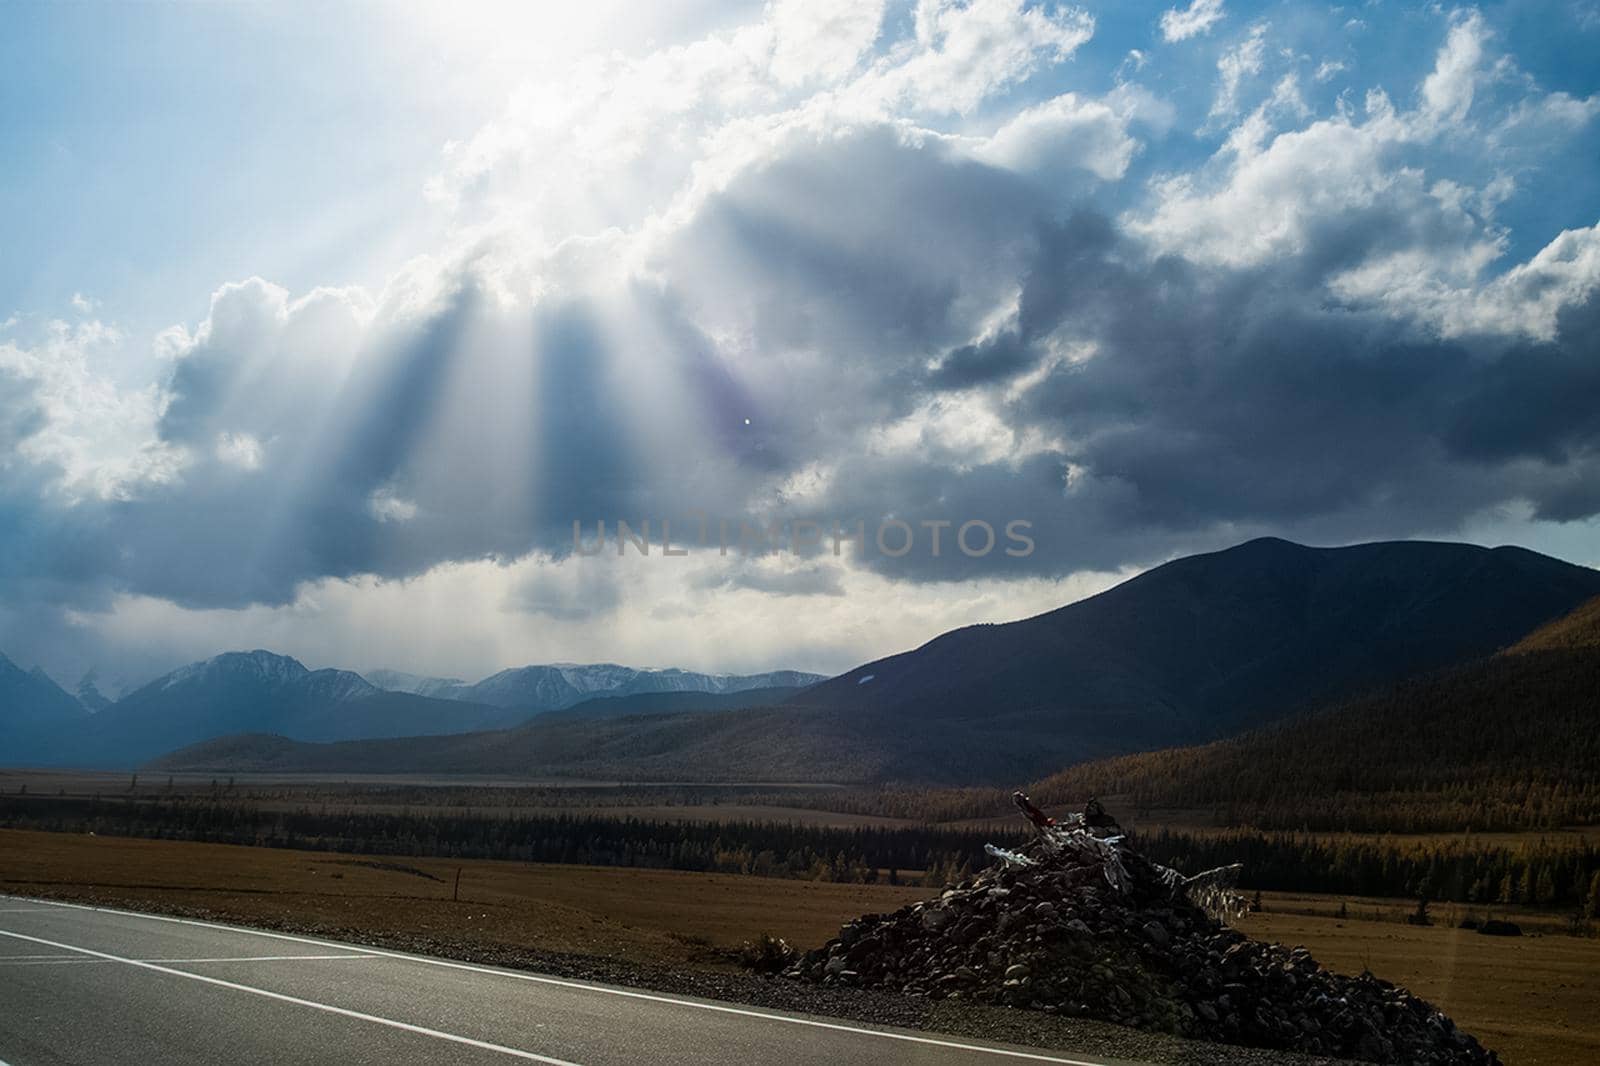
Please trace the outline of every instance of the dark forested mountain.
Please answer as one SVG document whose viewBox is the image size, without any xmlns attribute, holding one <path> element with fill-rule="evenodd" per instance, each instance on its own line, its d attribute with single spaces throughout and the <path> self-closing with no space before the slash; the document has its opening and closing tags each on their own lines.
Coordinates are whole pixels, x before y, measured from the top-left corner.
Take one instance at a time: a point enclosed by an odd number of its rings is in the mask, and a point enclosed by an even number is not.
<svg viewBox="0 0 1600 1066">
<path fill-rule="evenodd" d="M 530 714 L 566 709 L 595 698 L 677 693 L 694 694 L 730 694 L 773 688 L 798 689 L 825 679 L 820 675 L 784 670 L 751 675 L 709 674 L 677 669 L 640 669 L 608 663 L 590 664 L 561 663 L 510 668 L 472 684 L 455 679 L 420 676 L 389 670 L 370 671 L 365 678 L 379 688 L 522 710 Z M 648 700 L 639 709 L 649 708 Z"/>
<path fill-rule="evenodd" d="M 0 752 L 16 752 L 30 750 L 44 738 L 75 727 L 90 716 L 87 710 L 40 669 L 25 671 L 0 653 Z"/>
<path fill-rule="evenodd" d="M 1600 592 L 1600 572 L 1520 549 L 1399 541 L 1321 550 L 1264 538 L 1223 551 L 1175 560 L 1091 598 L 1040 616 L 1009 624 L 969 627 L 945 634 L 914 651 L 866 664 L 803 694 L 808 707 L 929 723 L 941 721 L 1048 738 L 1073 736 L 1081 753 L 1118 746 L 1125 749 L 1220 736 L 1327 697 L 1493 653 Z"/>
<path fill-rule="evenodd" d="M 1131 755 L 1072 767 L 1034 786 L 1035 797 L 1045 803 L 1079 800 L 1086 795 L 1119 795 L 1136 808 L 1212 810 L 1223 823 L 1297 829 L 1432 831 L 1527 829 L 1600 823 L 1600 602 L 1600 597 L 1495 656 L 1400 683 L 1373 694 L 1212 744 Z"/>
<path fill-rule="evenodd" d="M 1406 541 L 1321 550 L 1269 539 L 1165 564 L 1096 597 L 1021 622 L 956 629 L 909 653 L 877 661 L 805 690 L 787 705 L 713 716 L 665 715 L 587 721 L 535 722 L 492 737 L 340 746 L 337 750 L 276 745 L 266 760 L 285 770 L 304 760 L 331 769 L 583 774 L 634 779 L 1016 782 L 1094 757 L 1208 740 L 1298 712 L 1310 705 L 1491 654 L 1600 593 L 1600 573 L 1520 549 Z M 231 757 L 225 744 L 183 755 L 222 768 Z M 258 737 L 249 745 L 258 760 L 266 751 Z"/>
<path fill-rule="evenodd" d="M 466 732 L 504 725 L 518 718 L 502 709 L 379 690 L 355 673 L 331 669 L 311 671 L 293 658 L 259 651 L 226 653 L 176 670 L 89 716 L 79 702 L 61 693 L 83 721 L 68 729 L 36 730 L 27 745 L 17 745 L 6 753 L 6 763 L 127 767 L 179 746 L 225 734 L 263 730 L 308 740 Z"/>
<path fill-rule="evenodd" d="M 577 717 L 600 718 L 677 713 L 701 713 L 740 710 L 785 704 L 804 690 L 796 686 L 773 686 L 718 693 L 681 691 L 663 692 L 645 692 L 627 695 L 594 697 L 560 711 L 550 712 L 553 717 Z"/>
</svg>

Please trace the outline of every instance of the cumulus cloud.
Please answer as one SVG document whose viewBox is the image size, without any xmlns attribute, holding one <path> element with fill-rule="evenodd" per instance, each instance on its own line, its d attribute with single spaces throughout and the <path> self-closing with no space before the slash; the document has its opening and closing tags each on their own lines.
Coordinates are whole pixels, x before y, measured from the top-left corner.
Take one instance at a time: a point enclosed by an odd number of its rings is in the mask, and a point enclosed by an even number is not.
<svg viewBox="0 0 1600 1066">
<path fill-rule="evenodd" d="M 1073 170 L 1085 170 L 1103 182 L 1122 178 L 1138 145 L 1128 132 L 1124 118 L 1107 102 L 1081 99 L 1070 93 L 1026 109 L 997 130 L 977 152 L 978 157 L 1020 172 L 1059 180 Z"/>
<path fill-rule="evenodd" d="M 923 0 L 917 5 L 914 29 L 916 48 L 903 62 L 891 57 L 862 88 L 917 111 L 968 113 L 991 95 L 1015 84 L 1043 66 L 1067 60 L 1094 35 L 1094 19 L 1080 8 L 1025 5 L 1011 0 Z"/>
<path fill-rule="evenodd" d="M 689 667 L 840 666 L 956 624 L 1053 604 L 1131 567 L 1267 531 L 1325 541 L 1448 531 L 1498 508 L 1559 522 L 1600 514 L 1600 384 L 1595 377 L 1600 228 L 1569 224 L 1517 251 L 1501 216 L 1542 145 L 1585 129 L 1597 105 L 1514 78 L 1485 19 L 1473 13 L 1437 20 L 1429 74 L 1332 103 L 1317 94 L 1326 69 L 1268 50 L 1265 24 L 1223 47 L 1215 94 L 1164 95 L 1133 82 L 1066 88 L 1094 20 L 1065 5 L 927 0 L 898 22 L 871 5 L 769 5 L 759 21 L 640 56 L 589 59 L 562 85 L 533 84 L 449 153 L 430 190 L 452 222 L 447 242 L 376 289 L 322 288 L 298 295 L 260 277 L 219 285 L 203 318 L 142 343 L 88 320 L 0 346 L 0 599 L 109 645 L 170 626 L 163 656 L 229 635 L 294 651 L 298 634 L 370 625 L 391 659 L 458 674 L 538 657 L 584 657 L 616 640 Z M 667 521 L 687 532 L 696 518 L 864 523 L 868 543 L 845 552 L 597 560 L 573 555 L 572 522 Z M 1022 558 L 876 551 L 869 531 L 883 521 L 1029 523 L 1038 550 Z M 791 623 L 802 607 L 829 629 L 814 660 L 791 662 L 754 630 Z M 407 634 L 406 604 L 436 607 L 472 636 L 431 652 Z M 1171 40 L 1209 33 L 1222 7 L 1201 0 L 1161 20 Z M 130 346 L 149 362 L 153 381 L 128 385 L 103 365 Z M 0 648 L 26 637 L 16 606 L 0 614 Z M 341 635 L 336 652 L 376 666 L 378 650 Z M 705 620 L 707 631 L 668 655 L 683 619 Z M 872 607 L 893 594 L 903 626 Z M 1181 153 L 1159 149 L 1204 122 Z"/>
<path fill-rule="evenodd" d="M 16 458 L 53 472 L 49 480 L 50 492 L 68 501 L 123 499 L 138 493 L 142 487 L 172 481 L 183 458 L 177 450 L 153 437 L 163 401 L 157 388 L 123 389 L 104 370 L 125 339 L 116 328 L 91 319 L 74 325 L 59 321 L 47 322 L 43 338 L 36 344 L 0 343 L 0 370 L 10 377 L 13 406 L 25 395 L 30 412 L 30 431 L 15 438 Z"/>
<path fill-rule="evenodd" d="M 1479 15 L 1455 18 L 1411 109 L 1399 110 L 1380 86 L 1368 91 L 1359 117 L 1348 108 L 1300 127 L 1274 133 L 1274 120 L 1306 118 L 1308 109 L 1293 75 L 1284 75 L 1271 97 L 1231 131 L 1219 160 L 1221 180 L 1191 173 L 1164 179 L 1150 214 L 1132 219 L 1131 227 L 1163 247 L 1201 260 L 1241 266 L 1288 254 L 1316 263 L 1322 275 L 1342 274 L 1335 287 L 1344 295 L 1415 306 L 1415 289 L 1472 284 L 1504 250 L 1504 235 L 1492 226 L 1493 190 L 1507 179 L 1498 171 L 1478 191 L 1454 181 L 1429 178 L 1425 155 L 1443 140 L 1464 136 L 1469 109 L 1484 72 L 1486 30 Z M 1261 70 L 1259 26 L 1247 42 L 1224 56 L 1225 80 L 1217 102 L 1231 105 L 1238 92 L 1235 74 Z M 1544 94 L 1534 89 L 1500 120 L 1502 125 L 1547 107 L 1560 111 L 1563 94 Z"/>
<path fill-rule="evenodd" d="M 1538 342 L 1555 343 L 1561 339 L 1564 315 L 1591 302 L 1600 286 L 1600 225 L 1562 232 L 1528 261 L 1515 266 L 1481 286 L 1450 288 L 1438 284 L 1424 291 L 1406 293 L 1414 300 L 1408 310 L 1446 336 L 1468 336 L 1478 334 L 1521 334 Z"/>
<path fill-rule="evenodd" d="M 1487 28 L 1480 14 L 1474 11 L 1457 17 L 1450 29 L 1445 45 L 1439 52 L 1435 66 L 1422 85 L 1421 120 L 1435 125 L 1457 123 L 1464 119 L 1473 101 L 1485 52 Z"/>
<path fill-rule="evenodd" d="M 1209 33 L 1212 28 L 1225 17 L 1223 0 L 1193 0 L 1186 9 L 1168 9 L 1161 17 L 1160 26 L 1164 40 L 1168 42 L 1177 42 Z"/>
<path fill-rule="evenodd" d="M 769 14 L 775 37 L 771 69 L 775 78 L 782 84 L 793 85 L 812 80 L 834 82 L 852 71 L 876 39 L 883 16 L 883 3 L 858 0 L 779 0 Z"/>
</svg>

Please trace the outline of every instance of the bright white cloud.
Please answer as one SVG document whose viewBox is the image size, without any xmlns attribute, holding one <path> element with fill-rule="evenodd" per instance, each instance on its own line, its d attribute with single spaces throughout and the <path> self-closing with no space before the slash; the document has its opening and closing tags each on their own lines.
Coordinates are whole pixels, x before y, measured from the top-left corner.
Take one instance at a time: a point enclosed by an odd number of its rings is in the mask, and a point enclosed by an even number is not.
<svg viewBox="0 0 1600 1066">
<path fill-rule="evenodd" d="M 1421 163 L 1426 149 L 1442 138 L 1460 135 L 1483 70 L 1488 33 L 1478 15 L 1454 19 L 1424 81 L 1416 109 L 1400 112 L 1382 90 L 1369 91 L 1360 119 L 1343 108 L 1335 115 L 1274 134 L 1275 119 L 1304 120 L 1310 112 L 1293 73 L 1280 78 L 1271 97 L 1232 131 L 1218 160 L 1224 178 L 1213 186 L 1188 173 L 1160 181 L 1151 213 L 1130 222 L 1162 247 L 1211 262 L 1247 267 L 1287 254 L 1308 255 L 1320 244 L 1342 244 L 1342 257 L 1366 246 L 1361 262 L 1330 265 L 1332 287 L 1342 298 L 1384 302 L 1398 309 L 1419 304 L 1427 293 L 1473 285 L 1504 250 L 1505 238 L 1489 219 L 1508 178 L 1498 174 L 1480 190 L 1430 177 Z M 1225 55 L 1218 104 L 1233 107 L 1242 75 L 1262 70 L 1262 26 L 1242 45 Z M 1515 115 L 1540 110 L 1548 97 L 1537 94 L 1518 103 Z"/>
<path fill-rule="evenodd" d="M 1423 104 L 1418 119 L 1434 127 L 1456 124 L 1463 120 L 1472 104 L 1478 82 L 1482 75 L 1480 68 L 1484 58 L 1488 30 L 1480 14 L 1474 11 L 1457 18 L 1451 27 L 1445 44 L 1438 54 L 1434 69 L 1426 78 L 1422 87 Z"/>
<path fill-rule="evenodd" d="M 1162 246 L 1207 261 L 1241 266 L 1304 250 L 1322 220 L 1374 205 L 1396 203 L 1395 194 L 1403 191 L 1414 205 L 1424 192 L 1420 176 L 1390 168 L 1391 150 L 1406 136 L 1406 127 L 1382 96 L 1369 99 L 1366 121 L 1356 122 L 1345 116 L 1319 120 L 1303 129 L 1281 133 L 1262 145 L 1267 130 L 1261 117 L 1239 128 L 1244 135 L 1229 139 L 1232 160 L 1223 183 L 1210 191 L 1189 174 L 1166 179 L 1157 187 L 1154 212 L 1132 225 Z"/>
<path fill-rule="evenodd" d="M 916 9 L 914 33 L 872 53 L 882 16 L 878 4 L 774 3 L 761 21 L 633 59 L 615 56 L 586 60 L 558 83 L 534 82 L 517 91 L 506 111 L 467 140 L 447 146 L 447 168 L 427 185 L 433 199 L 453 207 L 480 263 L 503 253 L 505 235 L 515 234 L 513 262 L 500 264 L 516 292 L 553 285 L 546 255 L 604 234 L 643 234 L 681 223 L 707 195 L 799 143 L 814 143 L 861 125 L 921 122 L 928 116 L 965 115 L 1036 73 L 1066 61 L 1093 36 L 1093 18 L 1073 7 L 1045 9 L 1016 0 L 922 0 Z"/>
<path fill-rule="evenodd" d="M 1238 111 L 1240 92 L 1245 80 L 1262 72 L 1268 23 L 1255 25 L 1244 40 L 1224 53 L 1218 61 L 1219 85 L 1211 110 L 1212 118 L 1233 116 Z"/>
<path fill-rule="evenodd" d="M 1038 454 L 1061 450 L 1058 442 L 1045 439 L 1035 430 L 1021 432 L 1007 420 L 992 398 L 979 394 L 951 394 L 931 398 L 903 418 L 871 430 L 865 444 L 872 453 L 893 457 L 918 458 L 947 464 L 961 471 L 984 463 L 1014 463 Z"/>
<path fill-rule="evenodd" d="M 1082 10 L 1065 6 L 1052 9 L 1005 0 L 918 0 L 915 18 L 915 44 L 890 53 L 861 87 L 885 101 L 907 105 L 916 111 L 967 114 L 979 106 L 987 97 L 1024 79 L 1042 66 L 1066 61 L 1094 35 L 1094 19 Z"/>
<path fill-rule="evenodd" d="M 1106 102 L 1082 99 L 1069 93 L 1022 111 L 993 134 L 976 154 L 981 158 L 1023 173 L 1057 178 L 1074 170 L 1087 171 L 1104 182 L 1122 178 L 1138 146 L 1128 132 L 1124 118 Z"/>
<path fill-rule="evenodd" d="M 1169 9 L 1161 16 L 1160 25 L 1163 37 L 1168 42 L 1177 42 L 1206 34 L 1225 17 L 1222 0 L 1193 0 L 1187 9 Z"/>
<path fill-rule="evenodd" d="M 1131 227 L 1169 250 L 1208 262 L 1251 268 L 1287 256 L 1324 260 L 1327 290 L 1341 301 L 1378 307 L 1445 337 L 1483 334 L 1556 340 L 1560 314 L 1589 300 L 1597 286 L 1593 229 L 1565 231 L 1528 261 L 1495 272 L 1508 236 L 1494 221 L 1496 207 L 1515 192 L 1515 179 L 1497 168 L 1477 186 L 1427 173 L 1425 152 L 1440 141 L 1469 135 L 1472 107 L 1492 67 L 1512 69 L 1509 59 L 1493 60 L 1486 49 L 1492 36 L 1478 12 L 1455 16 L 1411 111 L 1399 111 L 1381 90 L 1369 91 L 1360 119 L 1346 111 L 1274 135 L 1273 118 L 1304 119 L 1309 112 L 1292 73 L 1281 78 L 1271 97 L 1233 130 L 1219 159 L 1223 180 L 1208 187 L 1192 173 L 1160 180 L 1150 213 L 1129 219 Z M 1524 157 L 1528 129 L 1569 133 L 1586 125 L 1600 110 L 1600 101 L 1532 89 L 1496 114 L 1487 112 L 1490 135 L 1479 141 L 1480 166 L 1502 153 L 1507 164 Z M 1260 72 L 1260 51 L 1249 50 L 1255 37 L 1224 57 L 1224 86 L 1218 102 L 1236 96 L 1235 72 Z"/>
<path fill-rule="evenodd" d="M 0 372 L 25 387 L 33 413 L 20 440 L 13 442 L 19 457 L 45 470 L 46 491 L 70 501 L 127 499 L 149 486 L 170 483 L 182 468 L 183 452 L 160 441 L 155 432 L 163 401 L 157 388 L 123 389 L 105 370 L 125 340 L 115 328 L 92 320 L 73 325 L 56 320 L 47 324 L 44 340 L 30 347 L 13 342 L 0 343 Z"/>
<path fill-rule="evenodd" d="M 1334 290 L 1349 298 L 1381 303 L 1396 313 L 1418 320 L 1442 337 L 1520 335 L 1546 342 L 1558 340 L 1561 313 L 1588 303 L 1600 292 L 1600 225 L 1562 232 L 1528 261 L 1516 265 L 1481 285 L 1476 282 L 1489 265 L 1490 255 L 1451 276 L 1427 257 L 1414 255 L 1379 261 L 1335 281 Z"/>
<path fill-rule="evenodd" d="M 767 14 L 775 36 L 771 67 L 772 74 L 783 85 L 796 85 L 810 81 L 832 83 L 849 74 L 872 46 L 878 34 L 883 15 L 883 0 L 778 0 Z"/>
</svg>

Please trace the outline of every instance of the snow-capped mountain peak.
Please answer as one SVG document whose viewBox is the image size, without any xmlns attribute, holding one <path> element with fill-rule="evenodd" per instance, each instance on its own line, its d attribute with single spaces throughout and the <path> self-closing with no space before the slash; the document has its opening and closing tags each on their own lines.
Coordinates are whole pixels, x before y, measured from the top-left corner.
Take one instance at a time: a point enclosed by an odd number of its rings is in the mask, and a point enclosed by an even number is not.
<svg viewBox="0 0 1600 1066">
<path fill-rule="evenodd" d="M 227 652 L 180 668 L 167 675 L 162 684 L 163 689 L 201 678 L 233 677 L 271 684 L 289 684 L 306 676 L 310 671 L 296 659 L 260 649 L 251 651 Z"/>
<path fill-rule="evenodd" d="M 371 671 L 365 677 L 380 688 L 538 712 L 564 709 L 594 697 L 678 692 L 724 694 L 773 687 L 803 687 L 823 679 L 818 675 L 789 670 L 750 675 L 700 673 L 676 668 L 635 668 L 613 663 L 588 664 L 559 662 L 504 669 L 472 685 L 454 679 L 421 677 L 394 671 Z"/>
</svg>

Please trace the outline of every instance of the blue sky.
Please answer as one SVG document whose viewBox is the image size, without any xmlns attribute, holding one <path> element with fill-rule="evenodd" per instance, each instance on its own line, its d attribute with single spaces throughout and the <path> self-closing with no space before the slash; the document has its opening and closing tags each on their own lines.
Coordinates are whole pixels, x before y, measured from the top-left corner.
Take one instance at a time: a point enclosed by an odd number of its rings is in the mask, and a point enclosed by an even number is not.
<svg viewBox="0 0 1600 1066">
<path fill-rule="evenodd" d="M 1015 617 L 1063 603 L 1164 559 L 1270 533 L 1317 543 L 1413 536 L 1524 544 L 1584 563 L 1600 563 L 1600 309 L 1600 5 L 1590 2 L 1488 4 L 1037 4 L 1011 0 L 925 0 L 919 4 L 437 5 L 13 5 L 0 49 L 0 604 L 0 650 L 71 680 L 88 667 L 128 681 L 226 647 L 269 646 L 324 664 L 476 675 L 529 660 L 602 659 L 714 669 L 843 668 L 967 622 Z M 571 556 L 571 523 L 696 513 L 766 521 L 1030 521 L 1039 547 L 1027 558 L 832 553 L 598 561 Z"/>
</svg>

